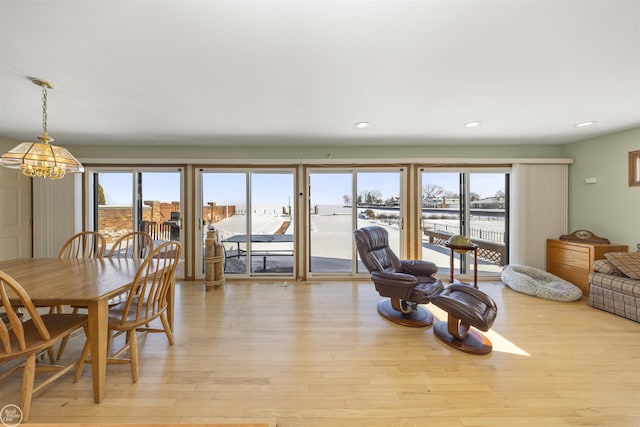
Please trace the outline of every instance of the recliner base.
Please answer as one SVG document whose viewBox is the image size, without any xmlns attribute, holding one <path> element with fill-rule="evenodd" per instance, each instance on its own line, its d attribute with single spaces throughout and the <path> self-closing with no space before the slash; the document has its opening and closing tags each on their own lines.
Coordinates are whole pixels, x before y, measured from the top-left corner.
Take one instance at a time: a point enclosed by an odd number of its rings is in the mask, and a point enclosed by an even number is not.
<svg viewBox="0 0 640 427">
<path fill-rule="evenodd" d="M 452 326 L 445 322 L 437 322 L 434 328 L 434 334 L 441 340 L 448 345 L 454 348 L 471 354 L 482 355 L 490 353 L 492 350 L 492 344 L 490 340 L 480 333 L 471 329 L 467 330 L 463 338 L 454 336 L 448 329 Z"/>
<path fill-rule="evenodd" d="M 390 299 L 383 299 L 377 305 L 377 310 L 383 317 L 392 322 L 403 326 L 414 327 L 427 327 L 433 325 L 433 316 L 431 312 L 418 305 L 415 310 L 408 313 L 403 313 L 393 308 L 392 303 Z"/>
</svg>

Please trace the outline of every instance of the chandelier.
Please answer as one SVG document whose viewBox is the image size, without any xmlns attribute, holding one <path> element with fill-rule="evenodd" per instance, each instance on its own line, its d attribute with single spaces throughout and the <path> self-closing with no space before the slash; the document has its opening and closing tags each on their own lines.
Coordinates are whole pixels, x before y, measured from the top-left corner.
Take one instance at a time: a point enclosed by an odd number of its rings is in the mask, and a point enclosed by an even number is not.
<svg viewBox="0 0 640 427">
<path fill-rule="evenodd" d="M 0 165 L 12 169 L 19 169 L 23 175 L 33 178 L 61 179 L 67 173 L 76 173 L 85 171 L 83 165 L 69 152 L 65 148 L 50 144 L 54 139 L 49 136 L 47 130 L 47 89 L 53 89 L 53 84 L 36 78 L 31 81 L 42 88 L 43 114 L 42 135 L 36 138 L 41 142 L 22 142 L 11 150 L 0 156 Z"/>
</svg>

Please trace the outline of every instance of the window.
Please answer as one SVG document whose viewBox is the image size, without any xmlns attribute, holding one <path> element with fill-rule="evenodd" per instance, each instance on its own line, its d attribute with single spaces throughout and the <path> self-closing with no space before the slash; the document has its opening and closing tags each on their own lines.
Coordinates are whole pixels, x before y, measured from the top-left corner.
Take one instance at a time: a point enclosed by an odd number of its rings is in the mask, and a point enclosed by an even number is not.
<svg viewBox="0 0 640 427">
<path fill-rule="evenodd" d="M 280 275 L 294 278 L 295 254 L 295 221 L 294 173 L 291 169 L 278 170 L 268 169 L 243 170 L 213 169 L 202 169 L 200 175 L 201 191 L 200 202 L 202 225 L 200 253 L 197 258 L 203 261 L 204 247 L 204 240 L 208 231 L 215 231 L 225 250 L 224 273 L 229 276 L 256 275 Z M 202 267 L 196 276 L 202 277 L 204 273 L 204 262 Z"/>
<path fill-rule="evenodd" d="M 389 245 L 398 256 L 404 253 L 401 242 L 403 231 L 403 201 L 401 197 L 403 191 L 404 169 L 393 168 L 381 169 L 364 168 L 352 169 L 323 169 L 309 170 L 307 176 L 309 193 L 308 232 L 308 264 L 309 274 L 346 274 L 367 273 L 367 269 L 357 258 L 353 233 L 355 229 L 366 226 L 375 225 L 384 227 L 389 232 Z"/>
<path fill-rule="evenodd" d="M 172 240 L 183 242 L 182 168 L 147 168 L 143 169 L 123 168 L 87 168 L 87 177 L 89 190 L 87 201 L 89 208 L 88 228 L 99 232 L 104 235 L 107 242 L 107 251 L 118 238 L 131 231 L 144 231 L 149 233 L 156 243 Z M 183 276 L 181 263 L 178 272 L 179 277 Z"/>
<path fill-rule="evenodd" d="M 469 237 L 478 247 L 478 275 L 499 275 L 502 268 L 507 263 L 508 245 L 508 174 L 504 171 L 479 170 L 459 171 L 453 170 L 445 171 L 436 169 L 428 170 L 422 169 L 421 174 L 421 208 L 422 258 L 436 263 L 439 269 L 439 275 L 446 278 L 450 273 L 450 251 L 444 245 L 452 235 L 461 234 Z M 473 251 L 454 255 L 454 274 L 471 275 Z"/>
</svg>

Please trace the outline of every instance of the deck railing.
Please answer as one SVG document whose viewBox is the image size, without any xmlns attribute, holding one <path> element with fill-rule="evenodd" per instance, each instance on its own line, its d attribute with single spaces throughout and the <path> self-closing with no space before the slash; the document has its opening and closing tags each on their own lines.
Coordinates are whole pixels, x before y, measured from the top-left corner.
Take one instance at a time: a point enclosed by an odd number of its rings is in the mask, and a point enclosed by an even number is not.
<svg viewBox="0 0 640 427">
<path fill-rule="evenodd" d="M 146 221 L 142 221 L 141 226 L 141 230 L 149 234 L 154 240 L 159 241 L 167 241 L 172 240 L 172 228 L 176 226 L 174 224 L 166 222 L 165 223 L 161 223 Z"/>
<path fill-rule="evenodd" d="M 478 246 L 478 258 L 482 258 L 486 261 L 503 266 L 506 264 L 506 252 L 504 243 L 473 238 L 469 239 Z M 444 247 L 446 243 L 454 233 L 444 231 L 432 230 L 424 230 L 424 235 L 428 237 L 428 243 Z"/>
</svg>

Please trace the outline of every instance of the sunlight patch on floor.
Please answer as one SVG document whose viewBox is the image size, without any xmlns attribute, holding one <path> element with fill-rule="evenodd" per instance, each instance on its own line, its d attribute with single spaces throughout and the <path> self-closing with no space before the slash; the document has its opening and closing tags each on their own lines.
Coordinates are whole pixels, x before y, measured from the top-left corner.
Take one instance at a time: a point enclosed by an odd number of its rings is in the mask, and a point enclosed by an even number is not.
<svg viewBox="0 0 640 427">
<path fill-rule="evenodd" d="M 499 333 L 492 329 L 486 332 L 480 332 L 490 340 L 493 346 L 493 351 L 524 356 L 530 356 L 530 354 Z M 432 313 L 434 317 L 434 321 L 440 321 L 447 322 L 448 314 L 441 309 L 432 304 L 427 307 Z"/>
</svg>

